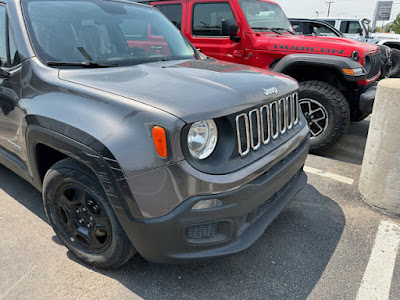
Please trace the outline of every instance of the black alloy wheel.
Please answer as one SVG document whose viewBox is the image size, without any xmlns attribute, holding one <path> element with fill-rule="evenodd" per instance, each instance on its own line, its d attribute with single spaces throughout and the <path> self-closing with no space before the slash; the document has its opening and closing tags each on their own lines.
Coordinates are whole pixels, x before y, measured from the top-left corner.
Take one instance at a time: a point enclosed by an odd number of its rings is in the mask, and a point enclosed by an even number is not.
<svg viewBox="0 0 400 300">
<path fill-rule="evenodd" d="M 43 183 L 43 201 L 50 224 L 59 238 L 73 254 L 87 264 L 103 268 L 116 268 L 128 261 L 136 252 L 136 251 L 119 222 L 99 180 L 93 171 L 73 158 L 66 158 L 53 165 L 46 173 Z"/>
<path fill-rule="evenodd" d="M 59 218 L 64 229 L 71 239 L 76 240 L 80 245 L 88 251 L 100 253 L 105 250 L 109 246 L 112 235 L 112 230 L 110 221 L 104 209 L 98 199 L 89 191 L 85 187 L 73 184 L 66 184 L 66 186 L 61 187 L 60 191 L 56 197 L 55 201 L 58 208 Z"/>
</svg>

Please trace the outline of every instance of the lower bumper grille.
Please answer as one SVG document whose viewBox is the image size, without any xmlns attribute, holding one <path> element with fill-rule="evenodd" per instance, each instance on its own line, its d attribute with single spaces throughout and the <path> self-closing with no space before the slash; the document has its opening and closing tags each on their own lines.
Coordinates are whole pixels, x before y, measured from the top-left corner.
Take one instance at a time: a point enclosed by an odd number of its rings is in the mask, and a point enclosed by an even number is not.
<svg viewBox="0 0 400 300">
<path fill-rule="evenodd" d="M 214 222 L 214 223 L 205 224 L 190 226 L 187 230 L 187 238 L 190 239 L 197 240 L 213 238 L 213 237 L 217 236 L 218 232 L 218 222 Z"/>
<path fill-rule="evenodd" d="M 276 193 L 270 198 L 266 200 L 266 201 L 256 208 L 251 212 L 244 216 L 240 219 L 237 226 L 238 228 L 238 235 L 239 235 L 258 219 L 263 216 L 274 203 L 286 190 L 294 180 L 296 178 L 297 174 L 295 176 L 291 178 L 289 182 L 288 182 Z"/>
</svg>

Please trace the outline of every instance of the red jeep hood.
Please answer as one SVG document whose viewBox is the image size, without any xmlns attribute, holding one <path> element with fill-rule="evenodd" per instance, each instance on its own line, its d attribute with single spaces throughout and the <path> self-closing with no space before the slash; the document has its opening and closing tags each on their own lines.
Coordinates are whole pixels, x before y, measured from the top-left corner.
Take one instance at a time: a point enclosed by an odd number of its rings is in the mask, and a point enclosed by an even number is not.
<svg viewBox="0 0 400 300">
<path fill-rule="evenodd" d="M 319 37 L 307 36 L 293 36 L 284 35 L 280 36 L 272 37 L 269 41 L 267 49 L 270 51 L 293 53 L 327 54 L 346 57 L 350 57 L 354 51 L 358 51 L 361 57 L 363 57 L 365 53 L 379 51 L 379 49 L 376 45 L 364 43 L 345 38 L 324 37 L 318 36 Z"/>
</svg>

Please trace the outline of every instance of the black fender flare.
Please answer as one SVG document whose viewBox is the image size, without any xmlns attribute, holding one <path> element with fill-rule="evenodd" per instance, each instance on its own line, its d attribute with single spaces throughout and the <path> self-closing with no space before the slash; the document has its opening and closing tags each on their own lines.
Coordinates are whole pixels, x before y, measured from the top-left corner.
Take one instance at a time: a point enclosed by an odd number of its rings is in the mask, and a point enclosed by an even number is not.
<svg viewBox="0 0 400 300">
<path fill-rule="evenodd" d="M 78 161 L 88 167 L 98 178 L 110 202 L 117 217 L 122 225 L 127 223 L 132 220 L 140 221 L 143 216 L 130 190 L 124 173 L 119 164 L 112 154 L 102 143 L 86 133 L 69 125 L 63 124 L 57 121 L 43 117 L 33 116 L 28 116 L 27 120 L 29 124 L 26 131 L 26 146 L 28 161 L 28 167 L 30 175 L 33 179 L 33 184 L 38 190 L 42 191 L 42 185 L 36 153 L 37 144 L 42 144 Z"/>
<path fill-rule="evenodd" d="M 285 74 L 291 68 L 301 66 L 307 67 L 308 66 L 314 66 L 324 68 L 329 68 L 337 70 L 341 74 L 346 81 L 356 81 L 363 80 L 367 78 L 367 74 L 364 69 L 363 74 L 358 76 L 353 76 L 344 74 L 342 70 L 345 68 L 348 69 L 352 69 L 363 68 L 360 63 L 349 58 L 337 56 L 330 55 L 312 54 L 292 54 L 284 57 L 274 66 L 273 71 Z"/>
</svg>

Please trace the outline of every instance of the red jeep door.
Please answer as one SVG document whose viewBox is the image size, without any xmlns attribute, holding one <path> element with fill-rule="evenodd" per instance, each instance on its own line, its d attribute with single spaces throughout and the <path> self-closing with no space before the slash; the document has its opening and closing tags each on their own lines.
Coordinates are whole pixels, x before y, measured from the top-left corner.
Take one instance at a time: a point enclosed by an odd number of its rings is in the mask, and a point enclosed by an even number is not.
<svg viewBox="0 0 400 300">
<path fill-rule="evenodd" d="M 221 36 L 221 23 L 223 19 L 229 21 L 230 23 L 237 24 L 237 18 L 229 2 L 218 0 L 203 1 L 199 2 L 195 0 L 189 0 L 187 4 L 187 17 L 183 27 L 182 31 L 189 40 L 206 55 L 217 59 L 239 63 L 243 63 L 244 53 L 244 43 L 240 42 L 236 43 L 230 39 L 230 36 Z M 241 30 L 239 29 L 238 37 L 241 35 Z"/>
</svg>

